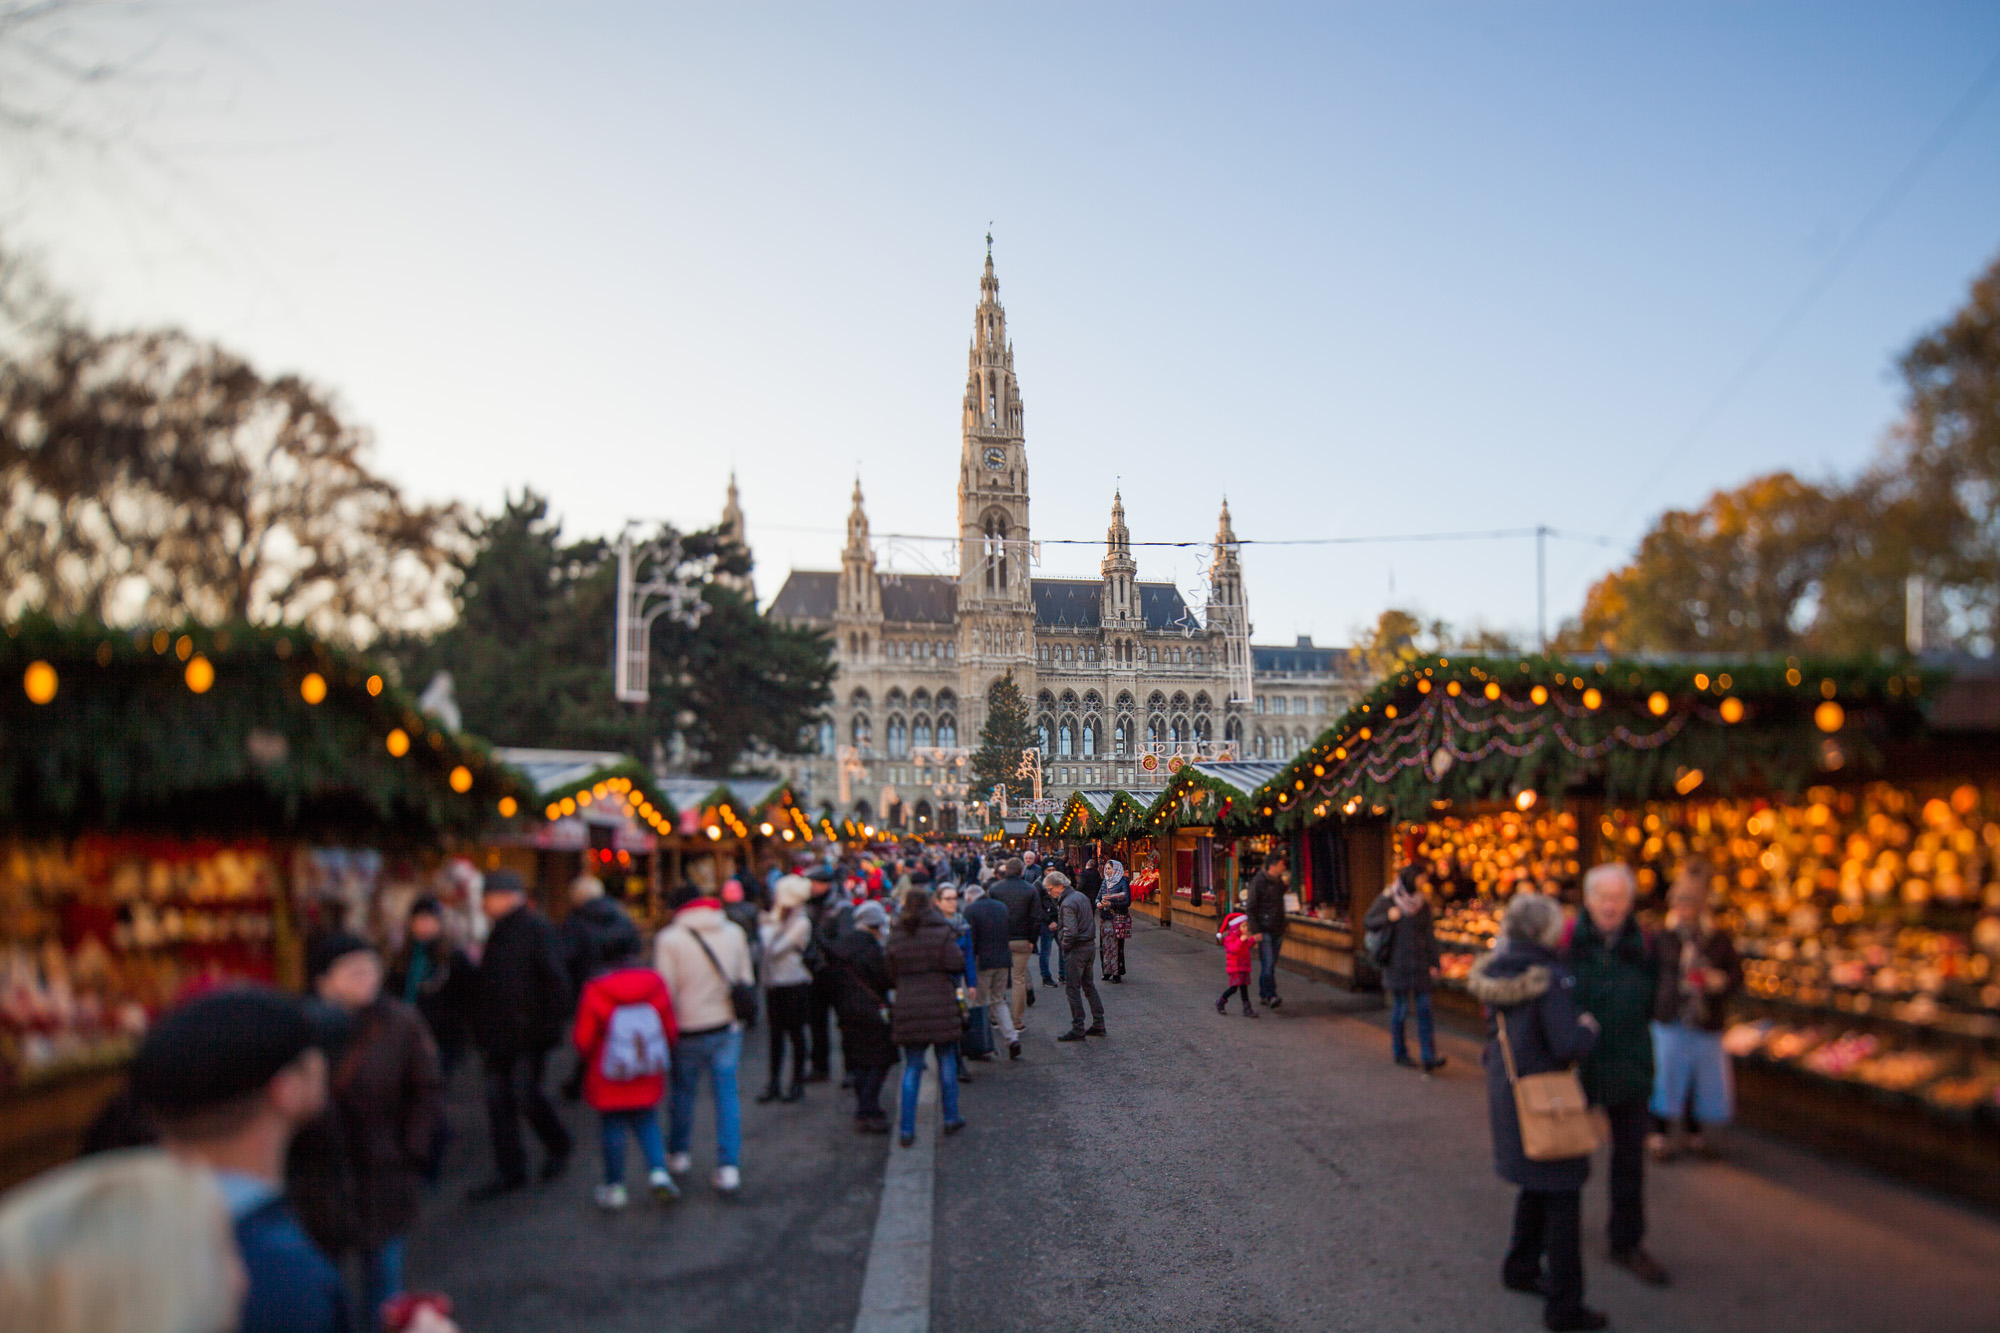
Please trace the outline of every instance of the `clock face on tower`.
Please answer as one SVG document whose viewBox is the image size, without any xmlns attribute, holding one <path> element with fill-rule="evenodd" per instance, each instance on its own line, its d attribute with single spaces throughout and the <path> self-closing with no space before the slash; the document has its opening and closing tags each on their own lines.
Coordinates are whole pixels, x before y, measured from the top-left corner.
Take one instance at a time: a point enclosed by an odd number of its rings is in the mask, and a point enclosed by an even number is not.
<svg viewBox="0 0 2000 1333">
<path fill-rule="evenodd" d="M 984 453 L 984 464 L 989 471 L 999 471 L 1005 466 L 1006 456 L 1004 449 L 997 447 L 988 447 Z"/>
</svg>

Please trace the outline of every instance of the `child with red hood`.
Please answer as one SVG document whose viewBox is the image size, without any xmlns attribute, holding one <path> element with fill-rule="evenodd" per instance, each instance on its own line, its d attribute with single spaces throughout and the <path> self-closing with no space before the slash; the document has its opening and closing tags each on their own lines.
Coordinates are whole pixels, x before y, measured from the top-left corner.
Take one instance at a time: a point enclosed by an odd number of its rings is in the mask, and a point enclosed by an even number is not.
<svg viewBox="0 0 2000 1333">
<path fill-rule="evenodd" d="M 1229 997 L 1240 989 L 1244 1014 L 1253 1018 L 1259 1016 L 1252 1003 L 1249 984 L 1257 947 L 1247 914 L 1239 910 L 1226 915 L 1217 937 L 1224 947 L 1227 986 L 1216 1004 L 1217 1014 L 1224 1014 Z"/>
<path fill-rule="evenodd" d="M 613 1211 L 626 1206 L 625 1141 L 628 1133 L 637 1139 L 648 1169 L 648 1184 L 657 1199 L 669 1203 L 681 1193 L 668 1171 L 659 1114 L 678 1029 L 669 990 L 660 974 L 642 963 L 636 935 L 606 971 L 583 987 L 572 1036 L 585 1068 L 584 1097 L 601 1118 L 604 1182 L 594 1192 L 598 1206 Z"/>
</svg>

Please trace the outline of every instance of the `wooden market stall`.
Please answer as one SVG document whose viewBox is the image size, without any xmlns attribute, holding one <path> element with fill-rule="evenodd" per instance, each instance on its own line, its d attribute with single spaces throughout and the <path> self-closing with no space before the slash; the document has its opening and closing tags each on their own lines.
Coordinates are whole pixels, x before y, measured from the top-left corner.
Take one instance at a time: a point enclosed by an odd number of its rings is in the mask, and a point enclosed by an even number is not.
<svg viewBox="0 0 2000 1333">
<path fill-rule="evenodd" d="M 649 769 L 628 755 L 606 752 L 506 748 L 495 753 L 533 784 L 534 795 L 526 804 L 530 817 L 518 820 L 486 849 L 486 869 L 506 865 L 524 875 L 545 911 L 559 919 L 568 912 L 567 884 L 588 870 L 642 922 L 660 915 L 664 881 L 661 850 L 674 831 L 679 812 L 660 789 Z"/>
<path fill-rule="evenodd" d="M 1129 873 L 1134 873 L 1134 856 L 1150 855 L 1154 840 L 1143 828 L 1148 806 L 1131 793 L 1121 789 L 1095 789 L 1074 792 L 1062 810 L 1049 818 L 1053 825 L 1051 836 L 1061 846 L 1087 857 L 1115 859 L 1126 865 Z"/>
<path fill-rule="evenodd" d="M 1714 904 L 1745 958 L 1746 984 L 1724 1042 L 1735 1058 L 1743 1120 L 1991 1204 L 2000 1204 L 2000 745 L 2000 688 L 1990 663 L 1776 660 L 1772 662 L 1437 659 L 1416 661 L 1365 699 L 1257 793 L 1257 813 L 1291 836 L 1331 829 L 1386 845 L 1384 873 L 1354 882 L 1357 913 L 1401 863 L 1424 862 L 1438 887 L 1447 1001 L 1492 939 L 1508 896 L 1532 887 L 1575 901 L 1583 870 L 1606 859 L 1633 865 L 1644 912 L 1659 908 L 1667 883 L 1691 855 L 1712 864 Z"/>
<path fill-rule="evenodd" d="M 183 993 L 237 977 L 297 986 L 311 904 L 304 897 L 317 849 L 373 849 L 434 857 L 519 809 L 527 785 L 477 740 L 444 732 L 365 658 L 335 649 L 297 630 L 240 626 L 131 633 L 34 619 L 8 626 L 0 643 L 0 971 L 0 1184 L 67 1157 L 82 1126 L 115 1088 L 124 1061 L 153 1014 Z"/>
<path fill-rule="evenodd" d="M 680 813 L 666 846 L 668 886 L 689 883 L 708 892 L 716 890 L 733 874 L 751 874 L 760 880 L 772 866 L 788 866 L 798 855 L 833 845 L 838 829 L 827 816 L 813 817 L 790 784 L 774 779 L 747 778 L 713 779 L 676 775 L 660 780 L 661 791 Z"/>
</svg>

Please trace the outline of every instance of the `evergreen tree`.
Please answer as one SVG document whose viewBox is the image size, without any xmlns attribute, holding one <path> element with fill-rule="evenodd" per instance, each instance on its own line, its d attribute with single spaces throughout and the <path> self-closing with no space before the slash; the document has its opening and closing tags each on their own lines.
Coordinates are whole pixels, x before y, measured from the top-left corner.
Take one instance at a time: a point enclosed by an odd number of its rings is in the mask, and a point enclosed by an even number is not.
<svg viewBox="0 0 2000 1333">
<path fill-rule="evenodd" d="M 1026 702 L 1010 671 L 995 683 L 988 692 L 986 720 L 981 732 L 981 743 L 973 758 L 972 799 L 986 799 L 995 784 L 1005 783 L 1011 801 L 1032 799 L 1033 781 L 1018 774 L 1022 751 L 1037 745 L 1038 739 L 1030 723 Z"/>
</svg>

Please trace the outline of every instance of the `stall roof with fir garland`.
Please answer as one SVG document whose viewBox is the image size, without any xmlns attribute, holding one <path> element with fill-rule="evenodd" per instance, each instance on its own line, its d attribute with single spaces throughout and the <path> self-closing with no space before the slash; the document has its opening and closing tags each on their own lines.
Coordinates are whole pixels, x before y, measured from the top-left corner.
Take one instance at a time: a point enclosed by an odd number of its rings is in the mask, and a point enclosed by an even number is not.
<svg viewBox="0 0 2000 1333">
<path fill-rule="evenodd" d="M 1256 814 L 1258 794 L 1278 775 L 1285 765 L 1269 761 L 1202 761 L 1185 764 L 1171 778 L 1144 814 L 1141 827 L 1156 832 L 1179 826 L 1222 826 L 1241 832 L 1260 822 Z"/>
<path fill-rule="evenodd" d="M 1105 839 L 1125 836 L 1142 824 L 1146 814 L 1146 805 L 1124 789 L 1098 789 L 1075 792 L 1056 821 L 1059 837 Z"/>
<path fill-rule="evenodd" d="M 0 830 L 21 836 L 58 836 L 90 831 L 159 831 L 186 837 L 292 837 L 377 843 L 428 843 L 515 815 L 533 787 L 475 738 L 447 733 L 365 656 L 333 647 L 296 628 L 239 625 L 131 631 L 31 617 L 6 627 L 0 650 Z"/>
<path fill-rule="evenodd" d="M 1865 772 L 1879 764 L 1884 746 L 1920 735 L 1926 726 L 1925 707 L 1950 677 L 1910 661 L 1790 658 L 1748 661 L 1536 657 L 1527 658 L 1431 657 L 1410 661 L 1344 715 L 1255 794 L 1256 814 L 1282 829 L 1360 814 L 1422 819 L 1440 802 L 1535 801 L 1569 791 L 1595 791 L 1620 802 L 1688 795 L 1698 789 L 1796 791 L 1840 767 Z"/>
<path fill-rule="evenodd" d="M 637 819 L 661 835 L 672 834 L 679 811 L 658 787 L 650 771 L 636 759 L 614 752 L 561 751 L 506 747 L 494 753 L 528 777 L 534 784 L 534 803 L 549 822 L 589 810 L 596 804 L 618 817 Z"/>
</svg>

